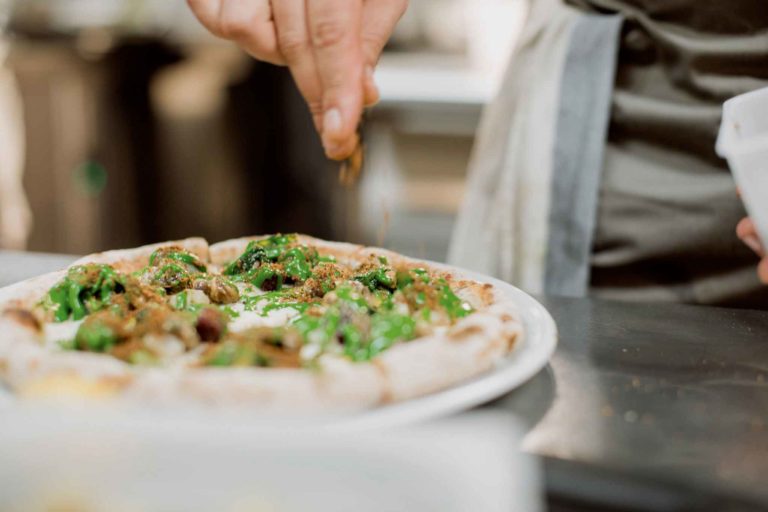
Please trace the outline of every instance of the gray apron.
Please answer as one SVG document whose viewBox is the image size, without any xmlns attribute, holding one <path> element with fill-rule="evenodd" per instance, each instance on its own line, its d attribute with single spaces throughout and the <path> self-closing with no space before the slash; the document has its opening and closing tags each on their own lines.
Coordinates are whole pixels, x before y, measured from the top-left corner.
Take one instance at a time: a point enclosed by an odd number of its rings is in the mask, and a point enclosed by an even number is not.
<svg viewBox="0 0 768 512">
<path fill-rule="evenodd" d="M 590 264 L 590 294 L 603 297 L 669 301 L 768 308 L 768 289 L 757 281 L 755 271 L 757 259 L 735 236 L 735 225 L 745 214 L 726 164 L 714 154 L 714 144 L 720 120 L 722 102 L 735 95 L 768 85 L 768 8 L 763 0 L 679 0 L 671 3 L 648 0 L 576 0 L 572 2 L 593 13 L 618 13 L 625 18 L 620 48 Z"/>
<path fill-rule="evenodd" d="M 525 272 L 525 254 L 514 248 L 504 262 L 500 258 L 482 268 L 533 291 L 564 295 L 762 307 L 768 307 L 768 288 L 759 285 L 755 275 L 756 257 L 735 238 L 735 225 L 744 213 L 729 172 L 713 151 L 722 100 L 768 84 L 768 13 L 759 0 L 725 1 L 680 0 L 675 2 L 592 0 L 574 0 L 571 7 L 576 11 L 565 56 L 553 133 L 549 196 L 537 202 L 548 210 L 547 225 L 538 228 L 546 240 L 542 271 Z M 460 216 L 450 260 L 464 265 L 471 260 L 471 250 L 467 250 L 467 212 L 484 199 L 471 185 Z M 526 182 L 539 171 L 517 161 L 518 188 L 529 189 Z M 470 174 L 484 173 L 476 158 Z M 525 232 L 514 241 L 525 244 Z M 511 153 L 506 154 L 507 160 L 519 160 Z M 474 218 L 475 230 L 483 219 Z M 518 208 L 517 219 L 527 214 Z"/>
</svg>

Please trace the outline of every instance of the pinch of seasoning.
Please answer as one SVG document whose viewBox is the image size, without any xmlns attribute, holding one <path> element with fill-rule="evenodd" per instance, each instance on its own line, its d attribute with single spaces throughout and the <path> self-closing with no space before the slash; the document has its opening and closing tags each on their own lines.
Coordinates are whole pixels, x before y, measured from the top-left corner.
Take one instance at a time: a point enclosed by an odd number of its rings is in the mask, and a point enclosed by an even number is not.
<svg viewBox="0 0 768 512">
<path fill-rule="evenodd" d="M 356 183 L 361 173 L 364 159 L 364 149 L 361 137 L 358 134 L 356 147 L 355 148 L 350 156 L 342 162 L 339 173 L 339 182 L 345 187 L 351 187 Z"/>
</svg>

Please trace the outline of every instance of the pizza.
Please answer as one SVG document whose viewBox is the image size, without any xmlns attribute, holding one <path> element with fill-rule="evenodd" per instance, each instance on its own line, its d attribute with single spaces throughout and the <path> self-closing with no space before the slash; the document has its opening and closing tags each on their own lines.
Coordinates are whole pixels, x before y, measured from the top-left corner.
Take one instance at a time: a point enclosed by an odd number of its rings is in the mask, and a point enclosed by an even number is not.
<svg viewBox="0 0 768 512">
<path fill-rule="evenodd" d="M 0 289 L 0 378 L 15 395 L 23 399 L 70 396 L 150 404 L 191 404 L 291 411 L 359 410 L 417 397 L 453 386 L 490 370 L 511 351 L 522 332 L 513 301 L 494 285 L 469 279 L 436 264 L 412 259 L 387 250 L 326 241 L 294 233 L 235 239 L 209 245 L 204 239 L 196 238 L 96 254 L 80 259 L 68 268 Z"/>
</svg>

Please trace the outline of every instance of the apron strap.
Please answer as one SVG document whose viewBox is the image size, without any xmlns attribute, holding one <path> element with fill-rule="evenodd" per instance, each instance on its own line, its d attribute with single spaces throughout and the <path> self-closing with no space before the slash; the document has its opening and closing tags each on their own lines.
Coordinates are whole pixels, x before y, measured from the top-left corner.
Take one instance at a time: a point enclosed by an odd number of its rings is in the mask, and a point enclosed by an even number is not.
<svg viewBox="0 0 768 512">
<path fill-rule="evenodd" d="M 590 259 L 597 212 L 599 187 L 610 114 L 610 110 L 619 44 L 619 34 L 623 19 L 620 15 L 585 15 L 580 17 L 574 26 L 562 76 L 561 92 L 553 152 L 554 158 L 545 282 L 545 292 L 552 295 L 585 296 L 589 288 Z"/>
</svg>

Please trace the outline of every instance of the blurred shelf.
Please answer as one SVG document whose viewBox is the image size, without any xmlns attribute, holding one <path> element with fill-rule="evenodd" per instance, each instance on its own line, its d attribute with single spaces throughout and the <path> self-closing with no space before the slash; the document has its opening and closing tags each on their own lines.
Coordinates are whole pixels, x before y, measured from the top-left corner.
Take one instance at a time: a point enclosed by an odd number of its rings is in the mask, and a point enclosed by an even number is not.
<svg viewBox="0 0 768 512">
<path fill-rule="evenodd" d="M 427 53 L 385 53 L 377 67 L 376 80 L 381 92 L 381 107 L 417 105 L 468 106 L 480 109 L 493 98 L 498 84 L 488 74 L 473 68 L 466 58 L 460 55 L 446 55 Z"/>
</svg>

